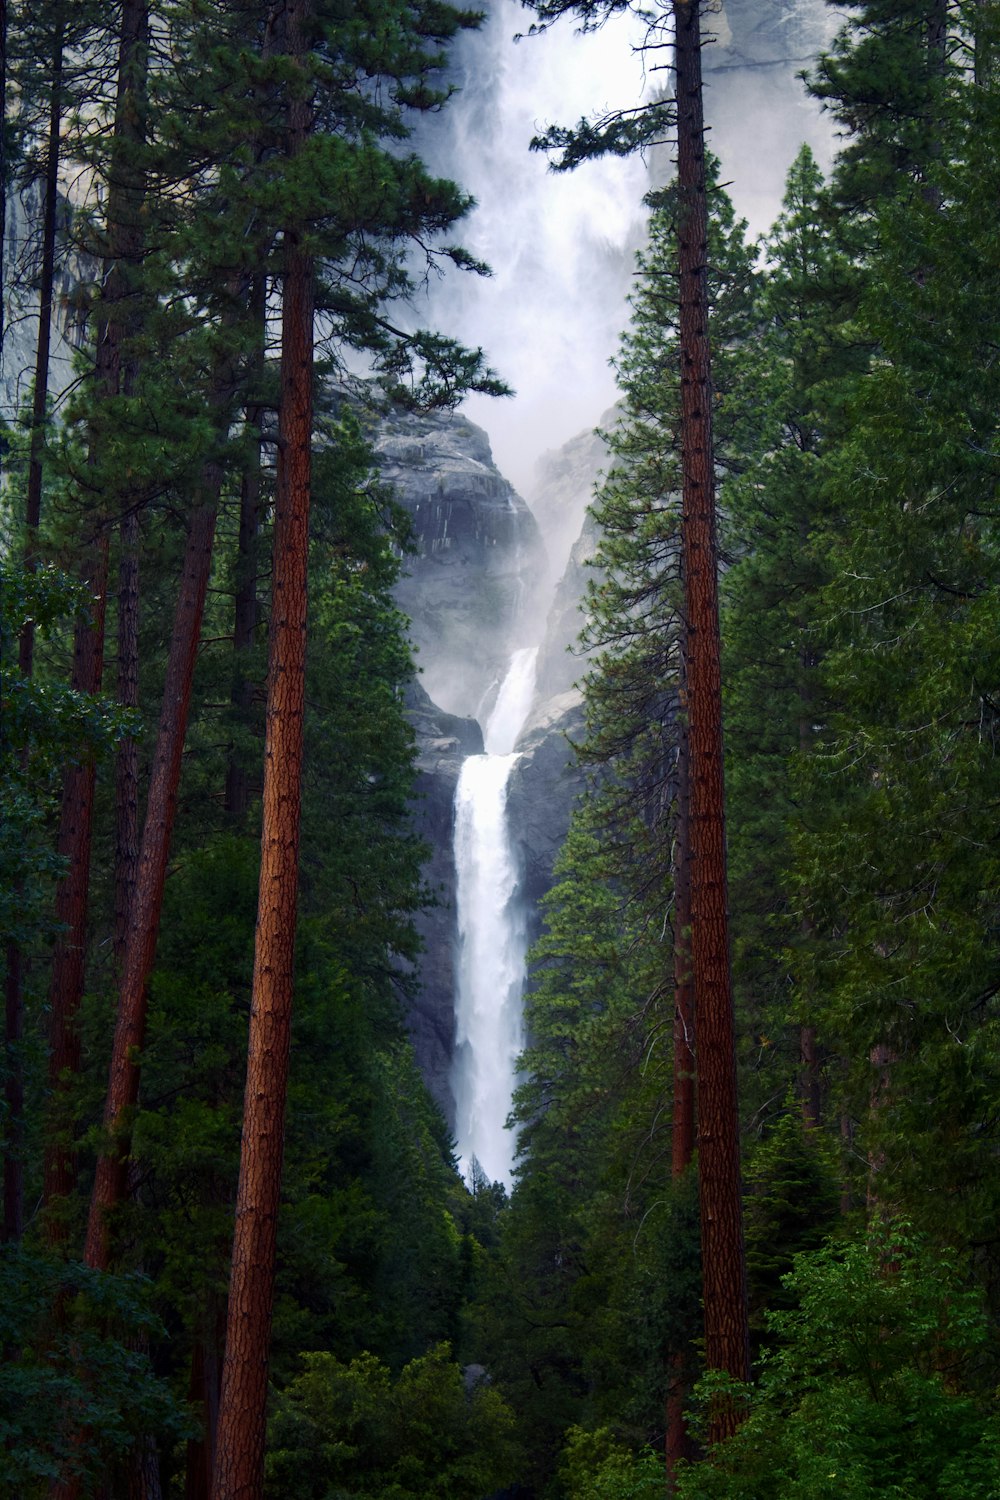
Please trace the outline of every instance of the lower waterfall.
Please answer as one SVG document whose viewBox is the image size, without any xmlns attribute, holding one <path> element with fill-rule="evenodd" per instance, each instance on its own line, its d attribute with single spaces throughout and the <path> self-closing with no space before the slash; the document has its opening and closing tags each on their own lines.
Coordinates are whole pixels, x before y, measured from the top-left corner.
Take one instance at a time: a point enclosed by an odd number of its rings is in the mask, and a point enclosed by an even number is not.
<svg viewBox="0 0 1000 1500">
<path fill-rule="evenodd" d="M 518 874 L 506 814 L 507 783 L 517 757 L 514 746 L 527 716 L 533 694 L 537 647 L 515 651 L 483 734 L 486 753 L 465 759 L 456 792 L 454 841 L 459 945 L 455 1006 L 456 1032 L 452 1082 L 456 1105 L 455 1135 L 463 1170 L 469 1177 L 474 1159 L 489 1178 L 510 1185 L 516 1139 L 505 1127 L 514 1085 L 516 1059 L 523 1046 L 522 1002 L 527 938 L 525 916 L 516 899 Z"/>
</svg>

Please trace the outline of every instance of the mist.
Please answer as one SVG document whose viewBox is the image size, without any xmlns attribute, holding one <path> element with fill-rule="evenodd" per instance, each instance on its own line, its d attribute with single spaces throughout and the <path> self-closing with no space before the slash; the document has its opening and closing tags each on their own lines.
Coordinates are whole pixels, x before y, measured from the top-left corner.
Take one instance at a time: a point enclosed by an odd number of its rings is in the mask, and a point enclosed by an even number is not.
<svg viewBox="0 0 1000 1500">
<path fill-rule="evenodd" d="M 639 51 L 645 28 L 630 15 L 615 17 L 598 32 L 581 36 L 566 19 L 542 34 L 513 39 L 528 28 L 531 16 L 514 0 L 491 0 L 484 29 L 461 40 L 453 76 L 459 91 L 430 133 L 429 153 L 434 169 L 455 179 L 476 198 L 476 206 L 461 227 L 461 243 L 492 267 L 491 279 L 452 274 L 428 286 L 426 314 L 440 329 L 486 351 L 490 362 L 516 391 L 504 401 L 474 395 L 463 404 L 464 413 L 488 431 L 497 466 L 530 501 L 539 456 L 595 425 L 617 395 L 610 363 L 628 319 L 627 296 L 646 223 L 643 195 L 669 168 L 668 152 L 588 163 L 569 174 L 554 174 L 545 155 L 528 150 L 531 138 L 549 124 L 573 124 L 583 116 L 635 105 L 670 83 L 667 71 L 650 71 Z M 809 140 L 822 166 L 831 158 L 832 130 L 795 75 L 829 38 L 833 23 L 822 0 L 776 0 L 763 17 L 755 0 L 732 0 L 704 21 L 715 33 L 704 54 L 709 145 L 723 162 L 723 180 L 753 236 L 764 233 L 780 209 L 785 175 L 803 140 Z"/>
</svg>

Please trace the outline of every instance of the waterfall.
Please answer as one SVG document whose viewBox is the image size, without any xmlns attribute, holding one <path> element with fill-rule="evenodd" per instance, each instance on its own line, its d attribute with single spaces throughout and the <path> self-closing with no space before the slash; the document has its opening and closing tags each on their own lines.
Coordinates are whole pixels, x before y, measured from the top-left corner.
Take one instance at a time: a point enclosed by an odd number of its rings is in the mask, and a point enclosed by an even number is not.
<svg viewBox="0 0 1000 1500">
<path fill-rule="evenodd" d="M 522 1004 L 527 923 L 516 899 L 518 875 L 506 810 L 507 784 L 517 756 L 513 749 L 527 716 L 533 693 L 537 647 L 515 651 L 484 733 L 486 753 L 465 759 L 456 793 L 454 846 L 456 867 L 459 946 L 456 993 L 456 1041 L 452 1077 L 456 1106 L 456 1141 L 466 1175 L 474 1157 L 489 1178 L 510 1184 L 515 1142 L 505 1125 L 514 1085 L 516 1060 L 523 1046 Z"/>
</svg>

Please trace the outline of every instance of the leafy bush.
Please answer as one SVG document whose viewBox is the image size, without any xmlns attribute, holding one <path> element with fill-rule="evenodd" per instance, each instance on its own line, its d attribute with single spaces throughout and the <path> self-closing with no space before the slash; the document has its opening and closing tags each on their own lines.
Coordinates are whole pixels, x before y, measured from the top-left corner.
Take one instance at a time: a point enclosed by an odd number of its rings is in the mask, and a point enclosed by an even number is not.
<svg viewBox="0 0 1000 1500">
<path fill-rule="evenodd" d="M 767 1316 L 775 1346 L 763 1357 L 760 1384 L 750 1395 L 749 1415 L 734 1437 L 715 1451 L 711 1462 L 685 1467 L 678 1490 L 681 1500 L 830 1500 L 869 1500 L 872 1495 L 910 1500 L 992 1500 L 1000 1491 L 1000 1422 L 981 1384 L 990 1329 L 978 1293 L 967 1286 L 955 1261 L 909 1233 L 906 1225 L 893 1225 L 859 1239 L 798 1256 L 785 1283 L 798 1305 Z M 719 1397 L 719 1380 L 700 1386 L 703 1404 Z"/>
<path fill-rule="evenodd" d="M 443 1343 L 426 1355 L 410 1362 L 395 1381 L 385 1364 L 367 1351 L 346 1365 L 325 1352 L 303 1354 L 305 1369 L 278 1398 L 270 1436 L 266 1491 L 271 1500 L 351 1500 L 357 1496 L 382 1500 L 478 1500 L 513 1482 L 519 1458 L 513 1436 L 514 1416 L 502 1398 L 488 1383 L 480 1382 L 467 1392 L 460 1367 L 451 1360 L 449 1347 Z"/>
</svg>

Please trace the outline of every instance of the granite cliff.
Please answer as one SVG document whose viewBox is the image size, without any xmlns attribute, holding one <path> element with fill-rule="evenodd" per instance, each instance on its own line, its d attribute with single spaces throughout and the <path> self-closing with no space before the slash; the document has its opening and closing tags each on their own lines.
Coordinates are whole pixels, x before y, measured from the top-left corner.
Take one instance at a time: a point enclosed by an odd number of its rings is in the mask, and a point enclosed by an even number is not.
<svg viewBox="0 0 1000 1500">
<path fill-rule="evenodd" d="M 424 874 L 437 902 L 418 921 L 425 949 L 420 967 L 420 990 L 407 1021 L 422 1073 L 449 1117 L 452 1111 L 450 1073 L 454 1032 L 455 895 L 454 798 L 463 759 L 482 750 L 482 728 L 511 653 L 520 645 L 540 641 L 535 698 L 518 746 L 520 755 L 509 784 L 508 803 L 521 873 L 520 893 L 533 936 L 539 929 L 538 903 L 551 884 L 553 863 L 564 838 L 580 780 L 570 742 L 582 729 L 582 698 L 575 685 L 582 663 L 571 651 L 580 629 L 579 607 L 595 536 L 585 511 L 605 450 L 599 439 L 587 433 L 541 461 L 530 509 L 495 468 L 485 433 L 461 416 L 398 414 L 388 419 L 375 439 L 382 473 L 411 519 L 417 546 L 397 589 L 397 601 L 410 620 L 420 674 L 406 705 L 417 740 L 416 824 L 432 851 Z"/>
</svg>

